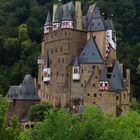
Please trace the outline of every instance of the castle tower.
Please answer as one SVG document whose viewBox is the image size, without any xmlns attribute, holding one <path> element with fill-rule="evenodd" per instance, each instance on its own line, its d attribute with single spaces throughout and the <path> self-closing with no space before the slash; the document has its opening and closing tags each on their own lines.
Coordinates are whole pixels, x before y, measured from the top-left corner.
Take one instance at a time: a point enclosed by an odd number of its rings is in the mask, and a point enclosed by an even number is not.
<svg viewBox="0 0 140 140">
<path fill-rule="evenodd" d="M 53 23 L 53 31 L 56 31 L 60 29 L 61 27 L 61 22 L 63 10 L 62 7 L 58 7 L 57 5 L 57 7 L 54 18 Z"/>
<path fill-rule="evenodd" d="M 73 27 L 73 22 L 71 13 L 70 13 L 68 5 L 64 6 L 63 7 L 63 16 L 61 26 L 62 29 L 72 29 Z"/>
<path fill-rule="evenodd" d="M 52 28 L 52 25 L 51 18 L 49 10 L 48 13 L 45 24 L 44 25 L 44 34 L 47 34 L 51 32 Z"/>
</svg>

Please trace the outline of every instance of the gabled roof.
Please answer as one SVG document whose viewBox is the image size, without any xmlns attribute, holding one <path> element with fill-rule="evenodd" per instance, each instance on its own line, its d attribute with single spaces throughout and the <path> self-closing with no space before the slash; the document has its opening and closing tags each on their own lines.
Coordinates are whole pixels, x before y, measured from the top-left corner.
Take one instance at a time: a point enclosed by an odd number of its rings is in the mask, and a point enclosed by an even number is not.
<svg viewBox="0 0 140 140">
<path fill-rule="evenodd" d="M 78 57 L 76 55 L 73 65 L 75 67 L 79 66 L 78 59 Z"/>
<path fill-rule="evenodd" d="M 9 91 L 8 89 L 7 97 L 10 102 L 13 102 L 13 99 L 22 100 L 39 100 L 39 97 L 38 97 L 36 89 L 31 76 L 30 74 L 26 74 L 23 81 L 21 85 L 17 86 L 10 86 Z"/>
<path fill-rule="evenodd" d="M 109 80 L 109 90 L 111 91 L 124 90 L 123 77 L 120 70 L 120 66 L 118 61 L 117 60 L 114 64 L 112 74 L 110 79 Z"/>
<path fill-rule="evenodd" d="M 94 4 L 89 6 L 89 8 L 86 16 L 86 20 L 87 24 L 86 22 L 87 30 L 90 31 L 100 31 L 105 30 L 105 22 L 103 18 L 100 13 L 99 6 L 98 8 L 97 3 Z"/>
<path fill-rule="evenodd" d="M 51 25 L 52 24 L 50 12 L 48 10 L 48 13 L 45 24 L 44 25 L 44 26 Z"/>
<path fill-rule="evenodd" d="M 98 49 L 96 42 L 94 38 L 90 38 L 85 45 L 79 57 L 79 59 L 78 59 L 80 64 L 83 63 L 84 64 L 88 63 L 95 64 L 99 64 L 104 63 L 103 59 Z"/>
</svg>

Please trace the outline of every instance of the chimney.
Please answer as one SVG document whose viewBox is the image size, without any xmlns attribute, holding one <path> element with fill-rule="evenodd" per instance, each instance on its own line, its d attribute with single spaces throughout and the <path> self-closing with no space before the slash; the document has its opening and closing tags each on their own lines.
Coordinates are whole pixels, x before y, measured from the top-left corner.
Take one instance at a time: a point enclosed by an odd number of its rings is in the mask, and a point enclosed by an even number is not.
<svg viewBox="0 0 140 140">
<path fill-rule="evenodd" d="M 82 16 L 81 3 L 80 1 L 76 1 L 75 4 L 75 15 L 76 23 L 76 27 L 78 30 L 82 30 Z"/>
<path fill-rule="evenodd" d="M 56 12 L 58 6 L 59 5 L 55 4 L 53 6 L 53 18 L 52 22 L 54 22 L 54 20 Z"/>
</svg>

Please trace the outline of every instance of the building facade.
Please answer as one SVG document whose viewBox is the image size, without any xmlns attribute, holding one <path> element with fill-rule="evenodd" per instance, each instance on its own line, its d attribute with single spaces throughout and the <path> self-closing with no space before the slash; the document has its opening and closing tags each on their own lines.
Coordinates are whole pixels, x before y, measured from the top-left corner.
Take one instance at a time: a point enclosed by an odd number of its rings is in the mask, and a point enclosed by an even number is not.
<svg viewBox="0 0 140 140">
<path fill-rule="evenodd" d="M 21 122 L 25 122 L 29 120 L 29 114 L 28 114 L 30 107 L 34 105 L 40 101 L 39 96 L 38 98 L 37 92 L 34 81 L 33 80 L 30 74 L 26 74 L 21 84 L 16 86 L 10 86 L 9 90 L 8 91 L 7 96 L 9 103 L 9 107 L 7 113 L 7 120 L 9 120 L 12 116 L 16 116 L 19 117 L 20 121 Z"/>
<path fill-rule="evenodd" d="M 130 70 L 127 69 L 125 73 L 122 64 L 120 64 L 116 57 L 116 50 L 117 46 L 116 41 L 116 35 L 113 24 L 111 19 L 104 19 L 100 13 L 97 3 L 90 5 L 86 15 L 82 15 L 81 5 L 81 1 L 76 1 L 75 4 L 71 2 L 64 4 L 55 4 L 53 7 L 53 15 L 52 19 L 49 11 L 44 26 L 44 36 L 43 41 L 41 46 L 42 50 L 41 55 L 38 60 L 38 93 L 42 101 L 47 101 L 51 102 L 55 106 L 60 106 L 62 107 L 67 106 L 74 111 L 78 111 L 81 105 L 95 104 L 102 110 L 106 113 L 110 113 L 114 115 L 119 115 L 129 110 L 130 90 Z"/>
</svg>

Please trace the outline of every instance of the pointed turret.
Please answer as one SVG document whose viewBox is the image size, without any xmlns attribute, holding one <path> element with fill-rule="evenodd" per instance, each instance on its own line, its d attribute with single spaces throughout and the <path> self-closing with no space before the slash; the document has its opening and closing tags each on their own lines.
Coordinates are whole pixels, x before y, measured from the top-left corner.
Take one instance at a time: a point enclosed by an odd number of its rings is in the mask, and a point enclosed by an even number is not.
<svg viewBox="0 0 140 140">
<path fill-rule="evenodd" d="M 64 5 L 63 7 L 63 11 L 62 24 L 61 22 L 62 26 L 61 24 L 62 29 L 68 28 L 71 29 L 73 28 L 73 21 L 72 16 L 69 9 L 68 5 Z"/>
<path fill-rule="evenodd" d="M 49 10 L 48 13 L 45 24 L 44 25 L 44 34 L 46 34 L 50 33 L 50 32 L 52 29 L 52 25 L 51 18 Z"/>
<path fill-rule="evenodd" d="M 63 10 L 61 5 L 60 7 L 57 7 L 54 19 L 53 24 L 53 31 L 55 31 L 59 30 L 60 27 L 61 29 L 61 22 L 63 14 Z"/>
<path fill-rule="evenodd" d="M 112 91 L 119 91 L 124 90 L 124 81 L 123 77 L 121 73 L 120 65 L 118 61 L 117 60 L 114 64 L 112 74 L 110 79 L 109 80 L 109 89 Z"/>
<path fill-rule="evenodd" d="M 73 65 L 73 69 L 72 73 L 73 71 L 72 75 L 72 79 L 75 80 L 80 80 L 80 69 L 78 61 L 78 57 L 76 55 Z"/>
<path fill-rule="evenodd" d="M 47 83 L 50 81 L 50 68 L 49 59 L 49 55 L 47 53 L 46 60 L 46 61 L 44 65 L 43 74 L 44 72 L 43 80 L 46 84 Z"/>
</svg>

